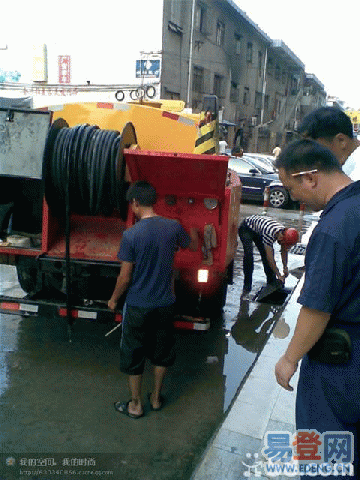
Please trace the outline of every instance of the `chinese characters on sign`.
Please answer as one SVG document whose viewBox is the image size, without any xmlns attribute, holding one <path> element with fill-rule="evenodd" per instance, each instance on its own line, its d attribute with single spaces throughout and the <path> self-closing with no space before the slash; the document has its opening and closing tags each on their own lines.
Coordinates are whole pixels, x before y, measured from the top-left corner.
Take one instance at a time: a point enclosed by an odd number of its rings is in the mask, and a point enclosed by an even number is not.
<svg viewBox="0 0 360 480">
<path fill-rule="evenodd" d="M 149 59 L 145 60 L 141 59 L 143 60 L 136 60 L 136 78 L 155 78 L 159 79 L 160 77 L 160 59 Z"/>
<path fill-rule="evenodd" d="M 30 94 L 37 95 L 60 96 L 68 96 L 77 95 L 79 91 L 77 87 L 67 87 L 45 86 L 37 87 L 29 86 L 31 87 L 25 87 L 23 90 L 24 95 Z"/>
<path fill-rule="evenodd" d="M 59 83 L 62 84 L 67 84 L 71 83 L 71 57 L 68 55 L 58 56 L 59 76 Z"/>
</svg>

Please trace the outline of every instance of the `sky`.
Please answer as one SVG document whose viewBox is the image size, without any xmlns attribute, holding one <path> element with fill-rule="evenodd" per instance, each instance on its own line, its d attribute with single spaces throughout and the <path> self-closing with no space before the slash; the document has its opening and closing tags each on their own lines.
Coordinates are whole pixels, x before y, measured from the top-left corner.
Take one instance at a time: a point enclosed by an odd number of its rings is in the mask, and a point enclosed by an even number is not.
<svg viewBox="0 0 360 480">
<path fill-rule="evenodd" d="M 19 0 L 2 2 L 0 10 L 3 21 L 0 34 L 0 68 L 22 69 L 22 81 L 31 81 L 31 50 L 33 44 L 47 43 L 57 55 L 72 55 L 73 83 L 81 83 L 89 80 L 93 83 L 126 83 L 133 79 L 135 68 L 134 52 L 157 50 L 161 48 L 162 0 L 103 0 L 99 3 L 82 0 L 63 0 L 50 8 L 47 0 Z M 356 73 L 360 70 L 358 65 L 360 2 L 353 0 L 343 0 L 339 2 L 326 2 L 322 0 L 302 0 L 298 3 L 287 0 L 233 0 L 271 39 L 281 39 L 299 58 L 305 65 L 306 72 L 314 74 L 324 85 L 328 94 L 339 97 L 349 107 L 360 110 L 360 83 Z M 7 51 L 1 50 L 3 44 L 9 47 Z"/>
<path fill-rule="evenodd" d="M 79 83 L 114 83 L 121 84 L 135 81 L 135 63 L 140 51 L 157 51 L 161 49 L 162 27 L 162 0 L 102 0 L 98 2 L 90 2 L 86 0 L 63 0 L 55 5 L 49 4 L 48 0 L 20 0 L 12 1 L 3 0 L 0 4 L 0 13 L 3 20 L 0 31 L 0 68 L 20 69 L 22 74 L 20 82 L 30 82 L 32 77 L 32 68 L 33 46 L 46 43 L 48 49 L 49 69 L 57 70 L 57 63 L 49 60 L 60 55 L 71 55 L 72 67 L 72 83 Z M 57 75 L 49 70 L 49 83 L 55 83 Z M 2 45 L 8 45 L 8 51 L 1 50 Z"/>
<path fill-rule="evenodd" d="M 346 106 L 360 110 L 360 82 L 358 76 L 360 70 L 359 59 L 359 34 L 360 2 L 353 0 L 343 0 L 334 2 L 322 0 L 302 0 L 298 2 L 289 2 L 289 0 L 233 0 L 271 39 L 281 39 L 305 65 L 306 72 L 314 74 L 324 86 L 327 94 L 338 97 L 345 102 Z"/>
</svg>

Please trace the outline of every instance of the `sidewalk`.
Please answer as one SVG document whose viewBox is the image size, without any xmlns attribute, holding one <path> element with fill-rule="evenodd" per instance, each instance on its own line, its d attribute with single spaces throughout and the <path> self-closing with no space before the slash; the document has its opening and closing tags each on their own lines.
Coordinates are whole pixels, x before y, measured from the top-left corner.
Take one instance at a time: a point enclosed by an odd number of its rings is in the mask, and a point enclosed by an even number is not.
<svg viewBox="0 0 360 480">
<path fill-rule="evenodd" d="M 199 465 L 192 476 L 192 480 L 238 480 L 242 478 L 252 478 L 265 479 L 264 472 L 261 467 L 255 468 L 256 463 L 262 460 L 261 450 L 264 446 L 264 439 L 266 432 L 274 431 L 295 433 L 295 408 L 296 386 L 298 378 L 298 370 L 291 383 L 294 387 L 294 391 L 290 392 L 285 390 L 277 384 L 274 373 L 275 364 L 284 352 L 295 328 L 297 316 L 300 306 L 296 302 L 302 282 L 300 280 L 271 335 L 266 345 L 257 360 L 239 394 L 233 403 L 226 418 L 208 446 Z M 277 479 L 288 478 L 279 475 Z"/>
<path fill-rule="evenodd" d="M 200 462 L 190 480 L 239 480 L 243 478 L 258 479 L 263 480 L 274 477 L 267 476 L 261 466 L 256 466 L 263 458 L 261 451 L 265 445 L 264 440 L 267 432 L 295 432 L 295 409 L 296 389 L 299 372 L 299 367 L 290 384 L 295 388 L 293 392 L 287 391 L 277 384 L 274 372 L 275 365 L 285 351 L 294 331 L 300 306 L 297 302 L 303 282 L 302 277 L 293 292 L 263 350 L 255 362 L 251 371 L 229 411 L 222 424 L 211 440 Z M 301 244 L 306 246 L 313 230 L 317 223 L 318 214 L 314 214 L 314 221 L 310 227 L 301 239 Z M 289 479 L 290 477 L 279 475 L 274 478 L 280 480 Z M 299 480 L 300 476 L 291 478 Z"/>
<path fill-rule="evenodd" d="M 299 373 L 299 367 L 290 384 L 295 388 L 293 392 L 285 391 L 276 381 L 274 370 L 277 362 L 286 349 L 289 342 L 293 335 L 300 306 L 297 302 L 303 282 L 303 277 L 294 290 L 263 350 L 256 361 L 249 375 L 232 405 L 224 421 L 210 442 L 200 462 L 190 480 L 239 480 L 243 478 L 254 478 L 262 480 L 275 477 L 266 476 L 261 466 L 256 466 L 262 459 L 261 449 L 265 446 L 264 439 L 267 432 L 295 432 L 295 407 L 296 389 Z M 317 223 L 316 218 L 301 240 L 301 244 L 306 246 L 313 230 Z M 280 475 L 274 478 L 280 480 L 289 479 L 289 477 Z M 290 477 L 297 480 L 301 477 Z"/>
</svg>

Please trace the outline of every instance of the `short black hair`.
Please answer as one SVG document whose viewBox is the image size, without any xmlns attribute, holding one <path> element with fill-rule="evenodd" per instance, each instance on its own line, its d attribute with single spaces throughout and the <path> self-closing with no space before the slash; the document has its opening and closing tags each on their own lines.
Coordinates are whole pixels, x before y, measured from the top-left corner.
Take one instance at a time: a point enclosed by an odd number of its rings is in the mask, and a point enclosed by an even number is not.
<svg viewBox="0 0 360 480">
<path fill-rule="evenodd" d="M 321 138 L 331 139 L 339 133 L 341 133 L 353 139 L 353 126 L 350 117 L 342 110 L 336 107 L 321 107 L 307 114 L 300 125 L 297 129 L 297 133 L 301 135 L 315 140 Z"/>
<path fill-rule="evenodd" d="M 277 168 L 282 168 L 287 172 L 293 172 L 308 171 L 316 169 L 325 172 L 342 172 L 341 165 L 337 158 L 335 156 L 329 149 L 310 139 L 301 139 L 291 143 L 285 148 L 276 161 L 275 164 Z"/>
<path fill-rule="evenodd" d="M 155 204 L 157 199 L 157 195 L 155 187 L 146 181 L 141 180 L 132 184 L 129 188 L 127 192 L 126 197 L 127 201 L 131 202 L 134 200 L 138 202 L 142 206 L 151 206 Z"/>
</svg>

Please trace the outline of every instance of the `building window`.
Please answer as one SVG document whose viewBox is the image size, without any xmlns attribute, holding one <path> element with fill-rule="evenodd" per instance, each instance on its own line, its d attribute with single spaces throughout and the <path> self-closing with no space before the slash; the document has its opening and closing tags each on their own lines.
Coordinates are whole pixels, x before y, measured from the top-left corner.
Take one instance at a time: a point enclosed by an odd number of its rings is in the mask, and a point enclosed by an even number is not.
<svg viewBox="0 0 360 480">
<path fill-rule="evenodd" d="M 255 109 L 261 111 L 262 105 L 262 93 L 260 92 L 255 92 Z"/>
<path fill-rule="evenodd" d="M 238 102 L 239 98 L 239 93 L 238 84 L 234 82 L 231 82 L 230 97 L 230 101 L 236 103 Z"/>
<path fill-rule="evenodd" d="M 219 20 L 217 21 L 216 34 L 216 45 L 221 46 L 224 44 L 225 32 L 225 24 Z"/>
<path fill-rule="evenodd" d="M 213 94 L 219 97 L 219 98 L 224 97 L 224 77 L 220 75 L 216 74 L 214 76 L 214 81 Z"/>
<path fill-rule="evenodd" d="M 258 74 L 260 78 L 262 74 L 262 69 L 263 67 L 262 62 L 262 58 L 263 56 L 261 51 L 258 51 Z"/>
<path fill-rule="evenodd" d="M 193 69 L 193 91 L 197 93 L 203 93 L 204 89 L 204 69 L 200 67 L 194 66 Z"/>
<path fill-rule="evenodd" d="M 280 114 L 281 112 L 282 103 L 281 99 L 277 98 L 275 98 L 275 112 L 274 112 L 276 116 Z"/>
<path fill-rule="evenodd" d="M 236 55 L 240 55 L 241 53 L 241 36 L 237 34 L 234 35 L 235 43 L 235 53 Z"/>
<path fill-rule="evenodd" d="M 200 112 L 202 107 L 202 101 L 197 99 L 193 99 L 192 102 L 192 108 L 194 111 L 195 112 Z"/>
<path fill-rule="evenodd" d="M 267 111 L 269 110 L 269 95 L 265 95 L 264 102 L 264 110 Z"/>
<path fill-rule="evenodd" d="M 243 105 L 249 105 L 250 103 L 250 91 L 249 87 L 244 87 L 243 100 Z"/>
<path fill-rule="evenodd" d="M 267 64 L 267 73 L 269 76 L 273 76 L 274 72 L 274 68 L 273 59 L 271 58 L 269 58 Z"/>
<path fill-rule="evenodd" d="M 276 80 L 280 80 L 281 76 L 281 70 L 279 66 L 277 65 L 276 64 L 275 71 L 275 78 Z"/>
<path fill-rule="evenodd" d="M 300 77 L 296 75 L 292 75 L 291 78 L 291 95 L 295 95 L 297 94 L 299 89 Z"/>
<path fill-rule="evenodd" d="M 251 63 L 253 60 L 253 44 L 250 42 L 248 42 L 247 45 L 247 53 L 246 58 L 247 62 Z"/>
<path fill-rule="evenodd" d="M 196 7 L 195 16 L 195 30 L 196 30 L 202 33 L 206 33 L 205 30 L 206 30 L 205 15 L 206 11 L 204 6 L 200 4 L 199 3 Z"/>
</svg>

